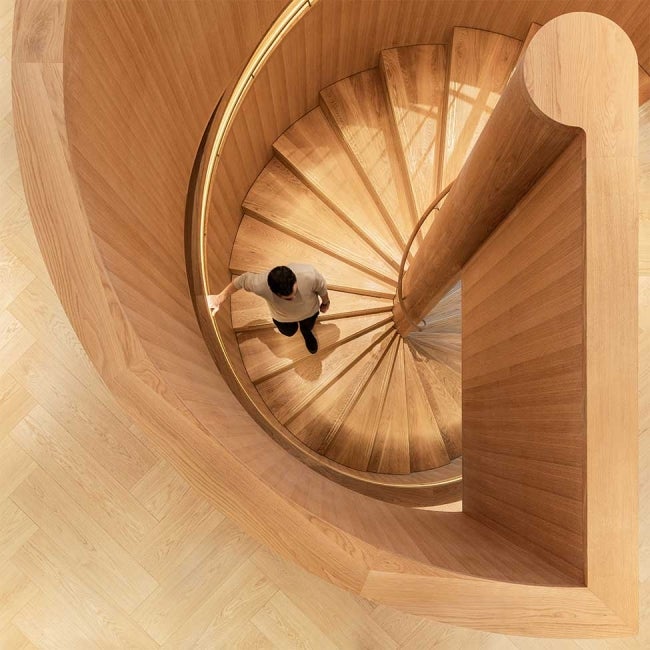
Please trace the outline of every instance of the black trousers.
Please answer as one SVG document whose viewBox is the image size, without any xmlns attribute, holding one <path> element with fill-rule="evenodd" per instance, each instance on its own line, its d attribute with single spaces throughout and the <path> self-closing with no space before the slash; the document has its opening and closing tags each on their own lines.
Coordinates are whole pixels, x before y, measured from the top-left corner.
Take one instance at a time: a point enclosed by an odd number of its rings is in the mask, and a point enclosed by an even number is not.
<svg viewBox="0 0 650 650">
<path fill-rule="evenodd" d="M 309 317 L 298 322 L 279 322 L 273 319 L 275 325 L 282 334 L 289 337 L 292 336 L 300 329 L 303 337 L 310 332 L 313 328 L 320 312 L 316 312 L 313 316 Z"/>
</svg>

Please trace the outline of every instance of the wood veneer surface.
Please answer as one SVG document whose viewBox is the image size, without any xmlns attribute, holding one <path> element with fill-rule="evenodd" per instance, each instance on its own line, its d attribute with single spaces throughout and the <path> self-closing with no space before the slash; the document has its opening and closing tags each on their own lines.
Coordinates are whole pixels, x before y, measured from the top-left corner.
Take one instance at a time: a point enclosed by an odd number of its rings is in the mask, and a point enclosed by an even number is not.
<svg viewBox="0 0 650 650">
<path fill-rule="evenodd" d="M 170 370 L 173 364 L 165 363 L 166 350 L 149 344 L 145 355 L 137 338 L 145 331 L 134 317 L 134 324 L 125 319 L 119 303 L 126 293 L 126 283 L 117 291 L 97 260 L 95 246 L 87 229 L 88 221 L 67 164 L 68 144 L 51 135 L 65 132 L 61 66 L 42 66 L 42 60 L 61 61 L 52 51 L 52 43 L 62 43 L 61 30 L 52 29 L 53 38 L 23 39 L 16 50 L 25 57 L 17 63 L 16 85 L 29 95 L 30 101 L 19 101 L 17 121 L 27 173 L 27 187 L 42 242 L 57 242 L 46 250 L 48 261 L 69 314 L 92 357 L 117 396 L 144 425 L 146 434 L 216 503 L 250 530 L 255 530 L 274 548 L 307 564 L 311 570 L 358 589 L 367 571 L 362 570 L 329 538 L 324 550 L 321 523 L 327 528 L 328 505 L 337 499 L 325 499 L 311 507 L 319 508 L 319 523 L 309 520 L 279 497 L 289 489 L 281 477 L 250 480 L 252 475 L 237 461 L 230 461 L 220 444 L 230 444 L 231 453 L 244 455 L 248 442 L 260 442 L 258 457 L 264 457 L 268 468 L 280 457 L 276 448 L 242 412 L 223 385 L 202 392 L 205 402 L 196 399 L 196 387 Z M 371 542 L 361 543 L 344 531 L 343 536 L 331 529 L 343 545 L 359 543 L 361 557 L 377 558 L 372 546 L 405 550 L 407 555 L 462 571 L 482 572 L 486 577 L 515 576 L 534 581 L 562 582 L 562 576 L 524 552 L 508 547 L 506 553 L 501 539 L 466 519 L 437 517 L 434 512 L 405 516 L 401 509 L 385 507 L 345 491 L 301 470 L 301 466 L 282 455 L 290 476 L 304 478 L 309 496 L 346 494 L 355 515 L 337 530 L 360 530 Z M 457 535 L 484 542 L 475 555 L 463 555 L 464 549 L 418 548 L 411 526 L 419 527 L 427 540 L 435 530 L 449 542 Z M 275 492 L 270 509 L 283 515 L 283 539 L 274 534 L 272 521 L 257 509 L 260 497 L 270 485 Z M 227 412 L 231 429 L 221 431 L 222 441 L 218 445 L 197 423 L 193 416 L 208 419 L 214 427 Z M 388 541 L 372 525 L 385 509 L 400 523 L 395 528 L 396 538 Z M 390 582 L 385 571 L 374 572 L 364 593 L 383 594 Z M 28 156 L 27 141 L 48 149 L 48 165 Z M 26 9 L 17 32 L 26 36 L 37 33 Z M 214 493 L 210 486 L 213 467 L 224 467 L 220 480 L 227 483 Z M 483 593 L 487 617 L 502 603 Z M 336 558 L 345 569 L 332 574 L 323 558 Z M 464 601 L 451 591 L 447 606 L 461 610 Z M 287 546 L 284 536 L 295 533 L 299 548 Z M 38 138 L 27 137 L 27 125 L 39 125 Z M 201 456 L 186 456 L 187 444 L 206 453 Z M 175 302 L 164 302 L 166 319 L 174 312 Z M 521 630 L 520 612 L 507 624 Z M 69 217 L 48 223 L 46 214 Z M 62 27 L 63 22 L 55 20 L 38 24 Z M 66 265 L 76 257 L 78 264 L 71 272 Z M 242 507 L 233 508 L 231 498 L 234 494 Z M 301 491 L 293 493 L 294 503 L 301 501 Z M 114 6 L 121 12 L 128 6 L 107 4 L 103 8 Z M 164 378 L 147 355 L 163 368 Z M 550 600 L 558 594 L 552 589 L 547 592 Z M 80 32 L 91 38 L 93 29 Z M 41 182 L 38 187 L 31 180 L 37 176 Z M 420 567 L 407 561 L 402 566 Z M 479 625 L 489 624 L 488 619 L 481 619 Z M 375 568 L 381 568 L 381 553 Z M 178 311 L 185 314 L 185 302 Z M 558 607 L 567 601 L 556 599 Z M 88 42 L 80 38 L 80 48 Z M 37 63 L 30 71 L 29 61 Z M 95 152 L 86 150 L 90 159 Z M 75 138 L 83 135 L 81 127 Z"/>
<path fill-rule="evenodd" d="M 583 507 L 586 438 L 584 366 L 584 180 L 582 141 L 578 138 L 519 205 L 463 272 L 463 455 L 465 468 L 463 498 L 464 511 L 483 520 L 490 520 L 561 560 L 560 565 L 571 564 L 575 576 L 583 581 L 585 560 Z M 498 472 L 481 454 L 485 450 L 518 461 L 523 471 L 529 459 L 538 461 L 537 445 L 544 441 L 555 449 L 553 461 L 570 469 L 574 488 L 571 494 L 555 495 L 551 475 L 536 474 L 515 480 Z"/>
</svg>

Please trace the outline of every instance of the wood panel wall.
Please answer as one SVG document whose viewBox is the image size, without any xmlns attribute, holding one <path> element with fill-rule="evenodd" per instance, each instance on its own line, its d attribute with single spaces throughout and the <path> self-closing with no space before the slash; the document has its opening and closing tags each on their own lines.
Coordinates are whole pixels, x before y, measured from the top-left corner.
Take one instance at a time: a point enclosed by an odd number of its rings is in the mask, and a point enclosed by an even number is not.
<svg viewBox="0 0 650 650">
<path fill-rule="evenodd" d="M 583 156 L 584 138 L 579 136 L 527 195 L 463 271 L 463 451 L 464 465 L 463 510 L 481 521 L 489 521 L 508 536 L 535 549 L 582 582 L 585 578 L 585 541 L 584 496 L 586 428 L 585 410 L 584 269 L 585 186 Z"/>
<path fill-rule="evenodd" d="M 246 414 L 216 373 L 194 321 L 184 273 L 183 232 L 185 192 L 194 152 L 213 106 L 234 70 L 255 43 L 281 2 L 81 2 L 46 3 L 20 0 L 14 73 L 18 139 L 27 195 L 39 239 L 61 300 L 87 351 L 111 390 L 170 462 L 215 505 L 271 548 L 332 582 L 375 599 L 465 625 L 518 633 L 559 634 L 557 623 L 568 609 L 577 615 L 562 625 L 561 633 L 582 636 L 627 632 L 629 628 L 562 572 L 461 513 L 417 511 L 383 504 L 326 481 L 278 448 Z M 499 2 L 435 4 L 439 24 L 425 13 L 426 2 L 389 3 L 360 8 L 360 3 L 324 3 L 311 20 L 321 20 L 323 36 L 294 32 L 327 72 L 309 83 L 314 90 L 375 61 L 365 48 L 414 42 L 458 23 L 497 27 Z M 237 192 L 246 185 L 237 172 L 252 176 L 268 155 L 272 134 L 300 110 L 297 103 L 278 115 L 266 115 L 274 94 L 269 82 L 256 108 L 244 113 L 249 124 L 234 147 L 241 158 L 220 190 L 224 199 L 219 214 L 238 223 Z M 529 20 L 526 3 L 515 3 L 507 14 L 524 36 Z M 286 49 L 278 74 L 296 65 L 296 58 Z M 562 4 L 533 3 L 547 17 Z M 267 121 L 264 140 L 257 138 L 259 121 Z M 293 78 L 287 75 L 285 84 L 298 94 Z"/>
<path fill-rule="evenodd" d="M 469 282 L 464 288 L 474 299 L 463 297 L 463 361 L 464 451 L 477 452 L 491 446 L 499 455 L 520 454 L 523 458 L 512 480 L 495 480 L 488 463 L 476 470 L 464 464 L 464 511 L 534 545 L 582 574 L 587 587 L 623 619 L 635 620 L 638 606 L 637 511 L 636 485 L 638 469 L 637 357 L 638 127 L 638 62 L 632 44 L 615 24 L 587 12 L 558 18 L 539 30 L 514 77 L 523 75 L 532 103 L 553 122 L 580 127 L 584 133 L 584 146 L 571 148 L 572 162 L 564 154 L 517 208 L 513 219 L 478 254 L 467 270 Z M 564 455 L 569 465 L 583 468 L 571 478 L 582 481 L 581 489 L 566 500 L 557 490 L 554 473 L 544 470 L 533 481 L 539 459 L 560 464 Z M 544 218 L 550 208 L 553 217 L 528 242 L 516 233 Z M 560 225 L 580 235 L 571 244 L 558 234 Z M 564 279 L 554 286 L 557 273 Z M 536 190 L 546 194 L 534 200 Z"/>
<path fill-rule="evenodd" d="M 266 28 L 284 3 L 280 0 L 247 4 L 231 0 L 224 2 L 69 2 L 67 33 L 73 35 L 66 40 L 64 78 L 67 135 L 80 190 L 98 249 L 121 305 L 147 350 L 161 367 L 183 384 L 182 394 L 190 398 L 197 396 L 193 380 L 209 386 L 215 379 L 214 367 L 201 338 L 190 300 L 184 260 L 184 231 L 185 203 L 191 169 L 201 137 L 219 97 L 243 61 L 251 53 Z"/>
</svg>

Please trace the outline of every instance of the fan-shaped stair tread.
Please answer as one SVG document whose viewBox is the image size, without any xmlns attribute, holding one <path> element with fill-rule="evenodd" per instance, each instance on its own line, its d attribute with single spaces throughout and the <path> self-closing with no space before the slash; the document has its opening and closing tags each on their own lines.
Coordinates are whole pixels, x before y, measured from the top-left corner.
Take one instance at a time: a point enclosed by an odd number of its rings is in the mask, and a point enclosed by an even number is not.
<svg viewBox="0 0 650 650">
<path fill-rule="evenodd" d="M 455 401 L 459 408 L 462 407 L 462 377 L 461 373 L 448 365 L 428 357 L 426 361 L 430 369 L 436 376 L 452 399 Z M 412 355 L 423 354 L 407 340 L 407 343 L 411 349 Z"/>
<path fill-rule="evenodd" d="M 258 384 L 257 388 L 262 398 L 279 421 L 283 424 L 306 408 L 314 399 L 353 365 L 361 360 L 381 338 L 394 329 L 393 323 L 390 322 L 371 331 L 338 346 L 318 353 L 302 360 L 280 373 Z"/>
<path fill-rule="evenodd" d="M 422 331 L 426 332 L 429 328 L 437 332 L 461 332 L 461 283 L 457 282 L 443 297 L 435 307 L 424 319 L 426 324 Z"/>
<path fill-rule="evenodd" d="M 445 134 L 445 143 L 442 188 L 458 176 L 465 161 L 494 109 L 517 61 L 522 44 L 519 40 L 491 32 L 474 29 L 456 27 L 454 31 L 451 50 Z"/>
<path fill-rule="evenodd" d="M 408 408 L 405 379 L 404 354 L 404 343 L 400 340 L 389 383 L 368 467 L 368 471 L 381 473 L 398 474 L 405 474 L 410 473 L 409 427 Z"/>
<path fill-rule="evenodd" d="M 384 252 L 387 259 L 400 260 L 401 248 L 385 219 L 352 162 L 346 149 L 319 107 L 317 107 L 293 124 L 274 144 L 275 154 L 333 210 L 346 219 L 360 233 L 365 235 L 379 250 Z"/>
<path fill-rule="evenodd" d="M 384 313 L 391 312 L 393 308 L 393 300 L 338 291 L 329 289 L 330 308 L 326 313 L 319 316 L 320 322 L 375 313 Z M 233 328 L 237 331 L 244 331 L 274 327 L 268 307 L 264 299 L 251 292 L 238 291 L 231 298 L 232 307 L 231 311 Z"/>
<path fill-rule="evenodd" d="M 284 336 L 275 329 L 272 328 L 239 333 L 237 337 L 242 358 L 250 379 L 255 383 L 311 355 L 306 348 L 303 337 L 299 331 L 292 337 Z M 329 348 L 355 335 L 361 331 L 387 321 L 391 314 L 381 313 L 327 321 L 323 323 L 317 322 L 313 331 L 319 342 L 319 348 L 324 352 Z"/>
<path fill-rule="evenodd" d="M 394 282 L 397 274 L 394 268 L 378 255 L 376 250 L 368 244 L 280 161 L 274 157 L 262 171 L 249 191 L 243 205 L 245 212 L 276 228 L 328 253 L 386 282 Z"/>
<path fill-rule="evenodd" d="M 411 471 L 421 471 L 449 464 L 450 459 L 442 436 L 419 377 L 411 349 L 405 345 L 404 361 L 406 390 L 408 402 L 408 418 L 410 465 Z"/>
<path fill-rule="evenodd" d="M 318 453 L 323 454 L 337 434 L 343 422 L 356 405 L 368 382 L 374 375 L 382 358 L 397 335 L 395 333 L 386 337 L 376 344 L 369 353 L 331 385 L 298 415 L 287 423 L 287 428 L 306 445 Z M 363 430 L 350 433 L 354 437 L 364 434 Z M 368 423 L 363 421 L 364 426 Z"/>
<path fill-rule="evenodd" d="M 443 382 L 436 373 L 436 369 L 423 354 L 411 347 L 415 367 L 432 411 L 434 415 L 446 447 L 450 460 L 461 455 L 462 408 L 448 392 Z"/>
<path fill-rule="evenodd" d="M 232 253 L 230 264 L 231 273 L 242 273 L 248 271 L 261 272 L 277 266 L 294 262 L 310 263 L 322 273 L 330 287 L 334 289 L 386 298 L 393 298 L 395 291 L 393 285 L 381 281 L 349 265 L 317 248 L 311 246 L 252 217 L 245 215 L 238 231 Z"/>
<path fill-rule="evenodd" d="M 400 338 L 393 338 L 386 354 L 382 357 L 375 371 L 360 395 L 352 410 L 347 415 L 330 443 L 324 451 L 324 455 L 332 460 L 350 468 L 362 471 L 367 471 L 383 406 L 387 393 L 392 370 L 400 343 Z"/>
<path fill-rule="evenodd" d="M 439 184 L 439 165 L 443 116 L 445 107 L 447 62 L 445 45 L 417 45 L 384 50 L 380 55 L 380 66 L 388 93 L 388 97 L 396 130 L 414 198 L 418 217 L 422 215 L 440 190 Z"/>
<path fill-rule="evenodd" d="M 321 105 L 330 122 L 337 128 L 357 167 L 367 179 L 367 187 L 375 197 L 389 225 L 393 224 L 393 232 L 397 229 L 398 241 L 406 242 L 416 222 L 415 208 L 408 182 L 404 177 L 399 151 L 393 134 L 384 92 L 378 70 L 374 68 L 344 79 L 321 91 Z"/>
<path fill-rule="evenodd" d="M 439 333 L 432 330 L 410 334 L 408 338 L 410 344 L 428 358 L 435 360 L 446 365 L 459 374 L 461 371 L 461 353 L 462 337 L 460 333 Z"/>
</svg>

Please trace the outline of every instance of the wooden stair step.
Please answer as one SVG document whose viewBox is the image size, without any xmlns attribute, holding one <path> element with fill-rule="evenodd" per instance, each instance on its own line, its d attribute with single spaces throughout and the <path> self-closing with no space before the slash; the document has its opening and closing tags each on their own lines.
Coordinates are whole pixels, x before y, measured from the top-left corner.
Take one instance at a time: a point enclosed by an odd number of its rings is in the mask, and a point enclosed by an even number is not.
<svg viewBox="0 0 650 650">
<path fill-rule="evenodd" d="M 462 409 L 462 377 L 461 373 L 448 365 L 432 358 L 427 358 L 427 363 L 442 384 L 449 395 L 455 402 Z M 412 347 L 412 353 L 422 353 L 416 347 Z"/>
<path fill-rule="evenodd" d="M 274 144 L 274 152 L 324 202 L 382 254 L 386 260 L 393 260 L 394 267 L 398 269 L 398 261 L 401 256 L 401 247 L 386 223 L 385 219 L 352 162 L 347 151 L 320 108 L 319 106 L 308 113 L 290 127 Z"/>
<path fill-rule="evenodd" d="M 250 378 L 254 383 L 258 382 L 311 355 L 305 346 L 303 336 L 298 331 L 292 338 L 283 335 L 271 328 L 239 333 L 237 337 L 243 361 Z M 392 315 L 385 313 L 381 313 L 327 321 L 323 323 L 317 322 L 313 331 L 319 342 L 319 349 L 325 353 L 329 348 L 347 340 L 363 330 L 388 321 Z"/>
<path fill-rule="evenodd" d="M 445 187 L 457 177 L 493 110 L 517 61 L 522 44 L 519 40 L 491 32 L 476 29 L 456 27 L 453 34 L 450 58 L 445 134 L 445 144 L 442 181 L 441 186 Z"/>
<path fill-rule="evenodd" d="M 318 397 L 296 417 L 287 423 L 289 430 L 306 445 L 318 453 L 323 454 L 337 435 L 343 422 L 356 405 L 368 382 L 374 375 L 380 363 L 397 334 L 393 333 L 382 340 L 366 355 Z M 364 432 L 358 431 L 351 435 L 355 437 Z"/>
<path fill-rule="evenodd" d="M 259 272 L 281 265 L 293 262 L 303 262 L 311 264 L 322 273 L 330 287 L 334 289 L 386 298 L 393 298 L 395 291 L 393 286 L 383 282 L 359 270 L 324 252 L 245 214 L 242 220 L 233 248 L 230 264 L 231 272 L 236 274 L 248 271 Z"/>
<path fill-rule="evenodd" d="M 368 471 L 373 472 L 393 474 L 408 474 L 411 470 L 410 464 L 408 400 L 406 390 L 404 355 L 404 342 L 400 339 L 389 382 L 368 466 Z"/>
<path fill-rule="evenodd" d="M 376 369 L 354 406 L 346 416 L 329 444 L 323 452 L 326 457 L 345 466 L 362 471 L 367 471 L 383 406 L 387 392 L 392 370 L 401 339 L 397 337 L 391 340 L 390 345 L 385 355 L 381 359 Z"/>
<path fill-rule="evenodd" d="M 384 313 L 391 312 L 393 308 L 393 300 L 338 291 L 328 289 L 331 305 L 328 312 L 319 316 L 320 322 L 375 313 Z M 231 298 L 232 327 L 238 332 L 274 327 L 267 304 L 262 298 L 251 292 L 238 291 Z"/>
<path fill-rule="evenodd" d="M 438 377 L 435 366 L 429 363 L 428 359 L 409 343 L 417 372 L 426 396 L 444 441 L 450 460 L 461 455 L 462 412 L 461 407 L 449 394 L 442 380 Z"/>
<path fill-rule="evenodd" d="M 439 163 L 441 152 L 441 137 L 446 95 L 447 56 L 445 45 L 417 45 L 383 50 L 380 55 L 380 69 L 387 91 L 389 103 L 405 166 L 414 197 L 417 216 L 421 216 L 439 192 Z"/>
<path fill-rule="evenodd" d="M 462 304 L 461 299 L 462 293 L 460 280 L 447 292 L 431 312 L 424 318 L 425 324 L 423 331 L 432 330 L 439 332 L 461 332 L 461 322 L 462 318 L 461 309 Z"/>
<path fill-rule="evenodd" d="M 374 68 L 344 79 L 321 91 L 321 108 L 340 135 L 361 175 L 366 181 L 368 189 L 374 197 L 388 224 L 402 245 L 406 242 L 416 222 L 415 207 L 410 188 L 402 170 L 399 151 L 392 132 L 387 105 L 378 69 Z"/>
<path fill-rule="evenodd" d="M 408 401 L 409 445 L 411 471 L 421 471 L 438 467 L 448 464 L 450 460 L 445 443 L 419 377 L 412 351 L 409 346 L 404 346 L 405 381 Z"/>
<path fill-rule="evenodd" d="M 415 332 L 408 337 L 410 344 L 428 358 L 433 359 L 447 366 L 459 374 L 461 371 L 461 353 L 462 337 L 460 333 Z"/>
<path fill-rule="evenodd" d="M 335 257 L 387 283 L 396 282 L 396 269 L 378 255 L 376 250 L 365 241 L 280 161 L 274 157 L 265 167 L 249 191 L 243 205 L 246 213 Z"/>
<path fill-rule="evenodd" d="M 284 424 L 291 418 L 295 417 L 332 383 L 345 373 L 352 365 L 360 361 L 382 337 L 389 334 L 394 328 L 392 321 L 345 343 L 308 357 L 269 379 L 257 384 L 258 392 L 279 421 Z"/>
</svg>

